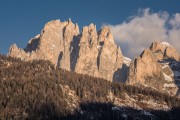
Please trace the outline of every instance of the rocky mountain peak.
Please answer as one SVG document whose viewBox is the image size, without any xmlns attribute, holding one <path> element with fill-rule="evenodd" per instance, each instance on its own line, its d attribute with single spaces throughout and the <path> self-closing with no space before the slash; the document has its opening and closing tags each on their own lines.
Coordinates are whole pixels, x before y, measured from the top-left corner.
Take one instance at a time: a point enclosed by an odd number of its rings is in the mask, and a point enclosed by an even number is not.
<svg viewBox="0 0 180 120">
<path fill-rule="evenodd" d="M 60 25 L 61 27 L 61 23 L 62 24 L 60 20 L 51 20 L 53 21 L 48 21 L 50 22 L 46 23 L 43 30 L 46 31 L 47 30 L 51 30 L 59 27 Z M 63 23 L 65 24 L 66 23 L 67 25 L 67 22 Z"/>
<path fill-rule="evenodd" d="M 120 78 L 118 70 L 121 69 L 123 62 L 123 58 L 121 50 L 114 42 L 112 34 L 108 26 L 103 27 L 98 33 L 96 29 L 96 25 L 92 24 L 88 26 L 83 27 L 82 33 L 79 32 L 78 24 L 74 24 L 70 19 L 68 21 L 62 22 L 59 20 L 53 20 L 47 23 L 44 27 L 40 35 L 38 35 L 30 40 L 27 45 L 25 49 L 20 49 L 16 46 L 12 46 L 10 50 L 8 55 L 11 56 L 20 58 L 24 60 L 41 59 L 49 60 L 56 66 L 70 71 L 74 71 L 78 73 L 86 74 L 97 77 L 103 78 L 112 81 L 115 77 L 116 79 Z"/>
<path fill-rule="evenodd" d="M 151 87 L 158 90 L 167 92 L 174 95 L 177 91 L 177 81 L 179 81 L 180 76 L 179 65 L 180 56 L 178 53 L 169 43 L 156 41 L 151 44 L 150 49 L 146 49 L 142 52 L 140 56 L 131 61 L 131 60 L 123 56 L 122 52 L 120 47 L 115 44 L 113 36 L 111 31 L 108 26 L 104 26 L 101 30 L 97 31 L 96 29 L 96 25 L 92 24 L 88 26 L 83 27 L 82 32 L 79 31 L 79 27 L 77 23 L 75 24 L 69 19 L 68 21 L 62 22 L 59 20 L 53 20 L 47 23 L 44 27 L 41 33 L 29 40 L 29 41 L 25 49 L 18 48 L 15 44 L 10 47 L 9 56 L 20 58 L 23 60 L 27 61 L 35 59 L 42 59 L 51 61 L 56 67 L 64 69 L 69 71 L 73 71 L 81 74 L 85 74 L 96 77 L 103 78 L 110 81 L 118 81 L 125 82 L 132 85 L 139 85 Z"/>
<path fill-rule="evenodd" d="M 92 23 L 88 26 L 83 27 L 82 33 L 80 41 L 81 44 L 85 44 L 85 43 L 90 45 L 91 46 L 93 44 L 95 44 L 96 46 L 97 42 L 97 35 L 96 26 Z"/>
<path fill-rule="evenodd" d="M 21 60 L 25 60 L 25 57 L 29 56 L 31 54 L 28 53 L 26 54 L 23 49 L 18 48 L 16 44 L 14 44 L 10 47 L 9 51 L 8 56 L 17 57 L 17 58 L 21 58 Z M 24 57 L 20 57 L 23 56 L 24 56 Z"/>
<path fill-rule="evenodd" d="M 13 46 L 12 44 L 9 50 L 9 52 L 12 52 L 17 50 L 18 48 L 16 44 L 14 42 Z"/>
<path fill-rule="evenodd" d="M 148 49 L 144 49 L 144 50 L 141 54 L 140 56 L 143 61 L 150 60 L 154 60 L 154 57 L 152 52 L 150 52 L 152 51 Z"/>
<path fill-rule="evenodd" d="M 92 22 L 89 26 L 84 26 L 82 31 L 82 35 L 84 33 L 91 33 L 92 31 L 96 31 L 96 24 L 95 26 Z"/>
<path fill-rule="evenodd" d="M 175 48 L 171 47 L 167 47 L 165 50 L 164 54 L 164 58 L 169 59 L 169 58 L 173 59 L 177 61 L 180 61 L 180 55 Z"/>
<path fill-rule="evenodd" d="M 108 27 L 104 27 L 98 32 L 96 31 L 96 27 L 94 24 L 90 24 L 90 25 L 83 28 L 82 34 L 80 40 L 79 46 L 79 50 L 77 62 L 75 69 L 75 71 L 80 73 L 87 74 L 97 77 L 99 77 L 110 80 L 113 80 L 116 73 L 117 78 L 120 78 L 118 70 L 119 69 L 122 67 L 122 61 L 123 59 L 121 50 L 114 44 L 114 40 L 111 33 L 109 28 Z M 112 41 L 113 41 L 113 42 L 109 42 Z"/>
<path fill-rule="evenodd" d="M 102 41 L 105 43 L 110 42 L 113 44 L 114 44 L 113 34 L 112 33 L 109 27 L 108 26 L 104 26 L 99 32 L 99 39 L 100 43 Z M 110 43 L 108 43 L 108 44 L 109 44 Z"/>
<path fill-rule="evenodd" d="M 170 56 L 166 57 L 166 50 L 170 48 L 172 49 L 173 47 L 167 43 L 163 42 L 155 42 L 151 44 L 150 49 L 145 49 L 138 58 L 136 58 L 131 62 L 128 73 L 128 79 L 127 83 L 129 84 L 136 85 L 141 85 L 146 86 L 165 92 L 169 93 L 172 95 L 173 95 L 177 94 L 178 88 L 178 87 L 176 84 L 176 83 L 170 61 L 168 59 L 173 57 Z M 170 52 L 173 54 L 176 52 L 172 51 Z"/>
<path fill-rule="evenodd" d="M 151 50 L 154 54 L 155 52 L 155 55 L 158 60 L 167 59 L 176 59 L 174 60 L 178 61 L 180 60 L 180 56 L 176 49 L 172 47 L 169 43 L 165 42 L 155 41 L 157 42 L 153 42 L 150 47 Z"/>
<path fill-rule="evenodd" d="M 147 79 L 155 79 L 155 76 L 158 76 L 158 79 L 161 78 L 161 73 L 160 75 L 161 67 L 157 62 L 154 57 L 152 52 L 148 49 L 145 49 L 138 58 L 136 58 L 132 61 L 130 65 L 129 71 L 128 75 L 129 73 L 128 83 L 131 84 L 136 84 L 138 83 L 143 84 L 145 83 Z M 154 80 L 153 80 L 151 81 L 156 81 Z"/>
</svg>

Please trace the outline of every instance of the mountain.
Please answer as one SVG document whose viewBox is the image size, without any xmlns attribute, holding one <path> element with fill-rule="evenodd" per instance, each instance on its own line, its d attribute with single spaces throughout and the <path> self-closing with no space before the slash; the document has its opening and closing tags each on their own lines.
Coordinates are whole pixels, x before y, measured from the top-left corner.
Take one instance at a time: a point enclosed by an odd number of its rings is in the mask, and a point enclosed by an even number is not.
<svg viewBox="0 0 180 120">
<path fill-rule="evenodd" d="M 153 42 L 149 48 L 144 50 L 141 55 L 133 60 L 123 56 L 120 47 L 115 44 L 110 28 L 108 26 L 104 26 L 101 30 L 97 31 L 95 25 L 91 24 L 88 26 L 83 27 L 82 32 L 80 32 L 77 22 L 75 25 L 70 19 L 68 21 L 62 22 L 59 20 L 53 20 L 47 23 L 44 27 L 40 34 L 29 40 L 27 46 L 23 49 L 17 47 L 16 44 L 12 45 L 8 54 L 8 56 L 15 57 L 25 61 L 40 60 L 38 59 L 46 60 L 50 61 L 55 67 L 74 72 L 104 79 L 113 82 L 120 82 L 132 85 L 140 86 L 149 87 L 158 91 L 167 93 L 171 95 L 179 95 L 180 77 L 180 56 L 176 49 L 172 47 L 169 43 L 163 42 Z"/>
<path fill-rule="evenodd" d="M 41 33 L 30 40 L 24 49 L 18 48 L 16 44 L 12 45 L 7 56 L 0 55 L 0 113 L 0 118 L 5 119 L 43 119 L 63 119 L 67 120 L 72 119 L 82 120 L 87 119 L 106 119 L 104 120 L 119 119 L 179 119 L 180 103 L 179 93 L 180 81 L 180 55 L 175 48 L 168 43 L 158 41 L 154 42 L 137 57 L 131 60 L 123 55 L 119 46 L 115 44 L 110 28 L 108 26 L 104 26 L 101 30 L 97 31 L 94 23 L 84 27 L 83 28 L 81 33 L 77 24 L 75 24 L 70 20 L 63 22 L 59 20 L 53 20 L 47 23 L 42 30 Z"/>
<path fill-rule="evenodd" d="M 177 95 L 179 94 L 179 90 L 178 90 L 180 86 L 179 87 L 180 68 L 180 64 L 179 59 L 180 61 L 180 56 L 176 50 L 169 44 L 165 42 L 161 42 L 157 41 L 152 43 L 149 49 L 145 49 L 141 54 L 141 55 L 133 60 L 130 65 L 128 73 L 128 78 L 127 83 L 133 85 L 142 85 L 146 87 L 150 87 L 160 91 L 168 93 L 172 95 Z"/>
<path fill-rule="evenodd" d="M 106 26 L 97 32 L 96 27 L 93 23 L 88 26 L 83 27 L 82 33 L 79 32 L 79 28 L 77 24 L 75 24 L 70 20 L 63 22 L 59 20 L 54 20 L 47 23 L 44 27 L 40 34 L 30 40 L 27 45 L 26 48 L 22 49 L 18 48 L 15 44 L 11 46 L 8 56 L 19 58 L 26 61 L 36 59 L 42 59 L 51 61 L 54 65 L 60 68 L 70 71 L 74 71 L 78 73 L 90 75 L 95 77 L 99 77 L 111 81 L 115 81 L 120 79 L 119 73 L 123 63 L 123 56 L 120 48 L 114 42 L 113 36 L 108 26 Z"/>
</svg>

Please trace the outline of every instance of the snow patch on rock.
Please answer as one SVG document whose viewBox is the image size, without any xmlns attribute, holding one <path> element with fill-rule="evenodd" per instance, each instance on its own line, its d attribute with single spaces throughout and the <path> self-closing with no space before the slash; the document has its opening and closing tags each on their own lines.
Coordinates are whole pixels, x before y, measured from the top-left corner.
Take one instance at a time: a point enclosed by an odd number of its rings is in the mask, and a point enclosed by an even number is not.
<svg viewBox="0 0 180 120">
<path fill-rule="evenodd" d="M 128 66 L 129 66 L 132 60 L 131 59 L 127 57 L 123 57 L 123 63 L 127 65 Z"/>
<path fill-rule="evenodd" d="M 167 46 L 172 46 L 167 42 L 161 42 L 162 45 Z"/>
</svg>

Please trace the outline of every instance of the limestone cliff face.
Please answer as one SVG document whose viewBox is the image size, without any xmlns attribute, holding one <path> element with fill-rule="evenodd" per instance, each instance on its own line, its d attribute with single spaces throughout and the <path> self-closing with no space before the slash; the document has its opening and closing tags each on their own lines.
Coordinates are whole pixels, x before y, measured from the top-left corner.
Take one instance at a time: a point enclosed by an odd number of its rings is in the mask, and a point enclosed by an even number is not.
<svg viewBox="0 0 180 120">
<path fill-rule="evenodd" d="M 153 55 L 153 54 L 149 49 L 145 49 L 139 57 L 134 59 L 131 63 L 130 65 L 129 72 L 129 77 L 127 82 L 130 84 L 153 84 L 152 86 L 159 89 L 160 86 L 162 89 L 162 83 L 160 83 L 162 80 L 163 76 L 161 71 L 162 71 L 161 65 L 158 63 Z"/>
<path fill-rule="evenodd" d="M 157 60 L 170 59 L 168 58 L 173 59 L 177 61 L 180 61 L 180 56 L 178 52 L 177 52 L 175 48 L 172 47 L 169 43 L 165 42 L 156 41 L 152 43 L 150 47 L 151 50 L 154 54 L 157 59 Z"/>
<path fill-rule="evenodd" d="M 54 64 L 63 69 L 70 70 L 70 45 L 73 37 L 77 36 L 79 34 L 79 30 L 78 26 L 72 23 L 70 19 L 69 21 L 62 22 L 58 20 L 55 20 L 48 22 L 44 27 L 40 35 L 38 35 L 34 38 L 31 39 L 24 50 L 17 48 L 16 44 L 12 46 L 8 55 L 11 56 L 20 58 L 24 60 L 41 59 L 49 60 Z"/>
<path fill-rule="evenodd" d="M 180 56 L 178 52 L 169 44 L 165 42 L 153 42 L 150 47 L 150 49 L 145 49 L 140 56 L 131 61 L 129 58 L 123 57 L 121 50 L 115 43 L 111 32 L 109 27 L 106 26 L 97 32 L 95 24 L 91 24 L 88 26 L 83 27 L 82 33 L 79 31 L 79 27 L 70 20 L 63 22 L 59 20 L 54 20 L 47 23 L 44 27 L 40 34 L 31 39 L 28 43 L 25 49 L 18 48 L 15 44 L 11 46 L 8 55 L 14 57 L 20 58 L 26 61 L 36 59 L 42 59 L 51 61 L 55 66 L 66 70 L 73 71 L 78 72 L 76 73 L 86 74 L 91 76 L 103 78 L 110 81 L 117 81 L 126 82 L 127 79 L 127 84 L 136 85 L 141 85 L 151 87 L 158 90 L 167 92 L 171 94 L 176 94 L 178 85 L 180 88 Z"/>
<path fill-rule="evenodd" d="M 109 28 L 108 27 L 104 27 L 99 33 L 99 35 L 98 42 L 99 40 L 98 46 L 99 52 L 97 60 L 98 64 L 99 75 L 100 75 L 105 78 L 112 79 L 116 81 L 117 81 L 121 78 L 120 73 L 120 69 L 122 68 L 123 60 L 123 56 L 121 51 L 119 47 L 114 43 L 113 36 Z"/>
<path fill-rule="evenodd" d="M 97 77 L 100 77 L 109 80 L 115 79 L 119 79 L 120 77 L 117 71 L 119 70 L 117 69 L 121 69 L 123 61 L 123 57 L 120 49 L 114 42 L 112 34 L 109 28 L 107 27 L 102 28 L 97 34 L 96 30 L 96 26 L 92 24 L 90 26 L 86 27 L 83 28 L 83 30 L 79 45 L 79 53 L 76 66 L 75 69 L 75 71 L 80 73 L 87 74 Z"/>
<path fill-rule="evenodd" d="M 80 38 L 80 40 L 78 46 L 79 51 L 78 53 L 77 62 L 75 66 L 75 71 L 79 73 L 86 74 L 94 76 L 98 76 L 98 70 L 97 61 L 98 53 L 98 49 L 97 47 L 98 43 L 97 39 L 98 37 L 96 29 L 96 26 L 93 24 L 91 24 L 88 26 L 83 27 L 82 34 Z"/>
<path fill-rule="evenodd" d="M 24 60 L 42 59 L 49 60 L 56 66 L 63 69 L 74 71 L 78 73 L 86 74 L 97 77 L 103 78 L 111 81 L 115 79 L 120 79 L 119 70 L 121 69 L 123 62 L 123 56 L 119 47 L 115 43 L 111 32 L 109 28 L 105 27 L 101 30 L 97 32 L 96 27 L 93 23 L 88 26 L 83 27 L 82 33 L 79 32 L 79 28 L 77 24 L 72 24 L 71 20 L 63 22 L 59 20 L 54 20 L 47 23 L 42 31 L 40 35 L 38 35 L 30 40 L 27 45 L 25 49 L 20 49 L 15 45 L 11 46 L 10 50 L 8 55 L 11 56 L 20 58 Z"/>
<path fill-rule="evenodd" d="M 145 49 L 139 57 L 134 59 L 131 63 L 129 67 L 128 75 L 128 79 L 127 84 L 136 85 L 141 85 L 150 87 L 158 90 L 162 92 L 162 91 L 172 94 L 170 95 L 174 95 L 177 94 L 178 90 L 178 85 L 176 84 L 176 80 L 174 72 L 175 72 L 171 66 L 172 63 L 173 65 L 175 61 L 176 64 L 180 63 L 176 60 L 179 60 L 179 55 L 175 49 L 170 45 L 168 43 L 162 42 L 154 42 L 150 47 L 150 49 Z M 177 70 L 176 73 L 178 72 L 179 73 Z"/>
</svg>

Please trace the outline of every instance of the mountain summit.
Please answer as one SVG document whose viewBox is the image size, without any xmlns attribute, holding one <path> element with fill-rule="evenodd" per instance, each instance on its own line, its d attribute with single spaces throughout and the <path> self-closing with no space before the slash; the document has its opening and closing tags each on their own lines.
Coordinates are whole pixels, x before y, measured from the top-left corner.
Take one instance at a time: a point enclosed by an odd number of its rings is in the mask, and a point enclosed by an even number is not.
<svg viewBox="0 0 180 120">
<path fill-rule="evenodd" d="M 179 94 L 179 90 L 178 89 L 180 86 L 179 82 L 180 78 L 180 56 L 178 53 L 169 43 L 156 41 L 152 43 L 149 49 L 145 49 L 141 54 L 141 55 L 133 60 L 129 66 L 128 77 L 127 83 L 133 85 L 142 85 L 146 87 L 150 87 L 157 90 L 169 93 L 172 95 L 177 95 Z"/>
<path fill-rule="evenodd" d="M 79 29 L 78 24 L 74 24 L 70 19 L 68 21 L 62 22 L 59 20 L 53 20 L 47 23 L 41 33 L 30 40 L 27 45 L 26 48 L 22 49 L 18 48 L 15 44 L 11 46 L 9 51 L 8 56 L 19 58 L 26 61 L 37 59 L 49 60 L 57 67 L 63 69 L 100 78 L 110 81 L 117 81 L 123 82 L 127 84 L 141 86 L 150 87 L 157 90 L 161 92 L 165 92 L 174 95 L 179 94 L 178 87 L 180 87 L 179 78 L 180 80 L 180 55 L 169 43 L 156 41 L 151 44 L 150 48 L 144 50 L 140 56 L 131 61 L 130 59 L 123 56 L 120 47 L 115 44 L 110 28 L 108 26 L 104 26 L 101 30 L 97 31 L 95 25 L 91 24 L 88 26 L 84 26 L 81 33 Z"/>
<path fill-rule="evenodd" d="M 12 45 L 8 54 L 10 56 L 20 58 L 23 60 L 27 61 L 35 59 L 42 59 L 51 61 L 54 65 L 60 68 L 70 71 L 74 71 L 78 73 L 85 74 L 92 76 L 106 79 L 110 81 L 116 80 L 116 81 L 120 79 L 120 74 L 123 63 L 123 56 L 120 47 L 117 46 L 114 41 L 113 36 L 111 32 L 109 27 L 106 26 L 97 32 L 95 24 L 91 24 L 88 26 L 83 27 L 82 33 L 80 33 L 78 25 L 73 23 L 70 19 L 68 21 L 62 22 L 59 20 L 53 20 L 47 23 L 41 33 L 30 40 L 27 45 L 26 48 L 22 49 L 17 47 L 16 44 Z"/>
</svg>

